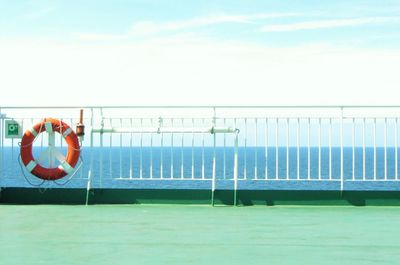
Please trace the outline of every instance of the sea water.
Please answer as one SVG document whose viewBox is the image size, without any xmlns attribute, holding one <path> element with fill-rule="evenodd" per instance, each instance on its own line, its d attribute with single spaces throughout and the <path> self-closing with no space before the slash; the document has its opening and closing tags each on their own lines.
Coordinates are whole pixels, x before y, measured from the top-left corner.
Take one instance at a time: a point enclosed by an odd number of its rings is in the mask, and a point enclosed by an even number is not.
<svg viewBox="0 0 400 265">
<path fill-rule="evenodd" d="M 213 178 L 213 162 L 215 153 L 215 176 L 217 181 L 232 180 L 234 176 L 234 149 L 219 147 L 191 148 L 149 147 L 137 148 L 118 147 L 106 148 L 95 147 L 91 148 L 83 148 L 80 163 L 83 163 L 71 179 L 67 177 L 55 183 L 45 184 L 51 187 L 86 187 L 88 177 L 91 177 L 91 185 L 95 187 L 100 185 L 104 188 L 113 188 L 122 187 L 115 180 L 141 179 L 146 180 L 208 180 Z M 385 160 L 385 149 L 381 147 L 374 148 L 368 147 L 364 150 L 358 146 L 354 150 L 350 147 L 345 147 L 342 154 L 339 147 L 328 148 L 302 147 L 299 150 L 295 147 L 290 147 L 287 154 L 286 147 L 276 149 L 271 146 L 267 149 L 260 147 L 239 147 L 238 152 L 238 179 L 250 181 L 259 180 L 273 180 L 290 181 L 291 185 L 297 181 L 307 181 L 312 182 L 312 189 L 324 189 L 323 182 L 313 181 L 318 180 L 326 181 L 333 180 L 340 180 L 343 173 L 343 181 L 362 181 L 383 180 L 396 181 L 397 177 L 395 148 L 386 148 L 386 164 Z M 4 147 L 0 171 L 0 187 L 28 187 L 34 185 L 44 185 L 42 181 L 31 175 L 21 166 L 18 148 Z M 170 185 L 168 181 L 157 181 L 152 184 L 159 188 Z M 198 188 L 200 181 L 187 182 L 185 187 Z M 35 148 L 34 152 L 35 158 L 40 152 L 40 148 Z M 285 181 L 280 187 L 285 188 Z M 374 185 L 373 185 L 367 189 L 374 189 Z M 127 183 L 127 189 L 132 184 Z"/>
</svg>

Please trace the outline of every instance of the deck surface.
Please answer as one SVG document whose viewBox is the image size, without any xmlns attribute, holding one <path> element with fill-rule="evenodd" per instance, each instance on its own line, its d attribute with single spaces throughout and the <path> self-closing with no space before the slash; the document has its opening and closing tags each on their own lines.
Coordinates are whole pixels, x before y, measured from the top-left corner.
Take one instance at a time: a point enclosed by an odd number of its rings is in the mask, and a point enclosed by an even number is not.
<svg viewBox="0 0 400 265">
<path fill-rule="evenodd" d="M 73 206 L 41 205 L 34 206 L 0 205 L 0 265 L 15 264 L 112 264 L 273 264 L 398 264 L 400 257 L 400 208 L 396 207 L 311 206 L 285 206 L 219 207 L 184 205 L 113 205 Z"/>
</svg>

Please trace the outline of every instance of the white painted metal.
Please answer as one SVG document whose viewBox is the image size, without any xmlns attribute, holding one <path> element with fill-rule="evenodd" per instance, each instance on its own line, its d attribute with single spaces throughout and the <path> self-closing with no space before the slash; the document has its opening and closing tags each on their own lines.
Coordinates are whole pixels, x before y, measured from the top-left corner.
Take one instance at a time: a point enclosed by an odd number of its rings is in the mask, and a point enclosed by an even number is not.
<svg viewBox="0 0 400 265">
<path fill-rule="evenodd" d="M 255 141 L 254 154 L 255 158 L 254 159 L 254 178 L 257 179 L 258 179 L 258 173 L 257 169 L 258 159 L 257 155 L 258 141 L 258 120 L 259 119 L 255 118 Z"/>
<path fill-rule="evenodd" d="M 329 180 L 332 180 L 332 118 L 330 118 L 329 121 Z"/>
<path fill-rule="evenodd" d="M 310 118 L 308 118 L 307 121 L 307 140 L 308 138 L 307 147 L 307 156 L 308 154 L 307 161 L 308 165 L 307 170 L 308 170 L 307 179 L 310 180 L 311 178 L 311 149 L 310 144 L 311 146 L 310 139 Z"/>
<path fill-rule="evenodd" d="M 265 121 L 265 180 L 269 179 L 268 178 L 268 140 L 269 136 L 268 135 L 269 132 L 268 127 L 269 129 L 268 122 L 268 118 L 266 118 Z"/>
<path fill-rule="evenodd" d="M 275 162 L 276 160 L 275 171 L 276 174 L 275 179 L 278 180 L 279 178 L 279 120 L 280 119 L 276 118 L 276 131 L 275 154 Z"/>
<path fill-rule="evenodd" d="M 354 182 L 355 178 L 355 118 L 353 118 L 352 131 L 352 179 Z"/>
<path fill-rule="evenodd" d="M 344 151 L 343 134 L 343 109 L 341 108 L 340 126 L 340 150 L 341 154 L 340 163 L 340 167 L 341 173 L 340 171 L 341 187 L 341 191 L 343 191 L 344 187 Z"/>
<path fill-rule="evenodd" d="M 174 145 L 174 135 L 173 133 L 169 134 L 171 135 L 171 139 L 169 140 L 171 140 L 170 155 L 171 159 L 170 168 L 170 178 L 173 179 L 174 175 L 174 151 L 173 153 Z M 174 127 L 174 119 L 171 118 L 171 126 Z"/>
<path fill-rule="evenodd" d="M 365 117 L 364 119 L 363 117 L 363 141 L 362 145 L 363 143 L 362 149 L 363 147 L 363 179 L 365 182 L 366 178 L 366 131 L 365 133 L 366 129 L 365 127 L 366 121 Z"/>
<path fill-rule="evenodd" d="M 132 154 L 133 142 L 133 135 L 134 134 L 130 133 L 129 146 L 129 178 L 132 179 L 133 177 L 133 164 L 132 166 L 133 158 Z M 130 126 L 133 127 L 133 120 L 134 119 L 130 118 Z"/>
<path fill-rule="evenodd" d="M 119 178 L 121 179 L 123 178 L 122 165 L 122 133 L 120 133 L 119 136 L 120 136 L 119 139 Z M 120 119 L 120 125 L 122 128 L 123 124 L 123 120 L 121 119 Z"/>
<path fill-rule="evenodd" d="M 395 136 L 394 134 L 395 140 L 395 180 L 398 180 L 398 118 L 396 118 L 395 121 Z"/>
<path fill-rule="evenodd" d="M 143 179 L 143 134 L 144 133 L 140 132 L 140 170 L 139 168 L 140 172 L 140 179 Z M 143 117 L 142 119 L 141 117 L 140 122 L 141 128 L 143 125 Z"/>
<path fill-rule="evenodd" d="M 223 136 L 223 178 L 226 179 L 226 133 L 224 133 Z M 224 127 L 226 124 L 226 118 L 224 118 L 223 121 Z"/>
<path fill-rule="evenodd" d="M 384 122 L 384 179 L 387 180 L 387 120 L 385 117 Z"/>
<path fill-rule="evenodd" d="M 376 118 L 374 118 L 373 121 L 373 146 L 374 144 L 373 149 L 373 179 L 376 180 Z"/>
<path fill-rule="evenodd" d="M 150 179 L 153 179 L 153 133 L 151 133 L 150 136 L 150 163 L 149 161 L 150 165 Z M 153 119 L 150 120 L 152 127 L 153 125 Z"/>
<path fill-rule="evenodd" d="M 234 183 L 234 205 L 237 205 L 237 199 L 238 181 L 238 137 L 239 131 L 236 131 L 234 141 L 234 177 L 233 175 Z"/>
<path fill-rule="evenodd" d="M 248 130 L 247 123 L 247 118 L 245 118 L 244 121 L 245 125 L 244 142 L 244 171 L 243 175 L 244 179 L 247 179 L 247 134 Z"/>
<path fill-rule="evenodd" d="M 286 179 L 289 180 L 289 173 L 290 169 L 289 164 L 289 133 L 289 118 L 287 118 L 286 121 Z"/>
<path fill-rule="evenodd" d="M 297 118 L 297 180 L 300 180 L 300 120 L 301 119 Z"/>
<path fill-rule="evenodd" d="M 202 180 L 206 179 L 205 178 L 205 155 L 204 151 L 205 145 L 204 133 L 202 133 L 202 155 L 201 168 Z M 205 123 L 205 119 L 203 117 L 202 122 L 203 127 Z M 236 118 L 235 120 L 235 126 L 236 124 Z"/>
<path fill-rule="evenodd" d="M 321 134 L 321 118 L 319 118 L 318 121 L 318 179 L 321 180 L 321 137 L 322 139 Z"/>
<path fill-rule="evenodd" d="M 191 137 L 192 135 L 191 140 L 191 178 L 194 179 L 194 132 L 192 132 Z M 192 127 L 194 131 L 194 119 L 192 119 Z"/>
<path fill-rule="evenodd" d="M 116 107 L 105 107 L 107 126 L 99 126 L 98 111 L 102 112 L 103 108 L 93 107 L 91 118 L 94 122 L 88 128 L 90 135 L 89 139 L 91 143 L 89 147 L 90 154 L 94 153 L 99 156 L 101 161 L 98 165 L 94 162 L 94 166 L 100 168 L 100 182 L 101 182 L 103 171 L 103 157 L 102 153 L 105 152 L 104 162 L 107 168 L 107 163 L 110 162 L 110 172 L 112 178 L 137 179 L 143 178 L 143 153 L 144 148 L 143 135 L 147 134 L 151 137 L 150 152 L 154 152 L 159 143 L 163 149 L 168 141 L 164 137 L 164 133 L 171 133 L 171 177 L 173 177 L 174 165 L 174 135 L 182 135 L 181 150 L 181 178 L 184 178 L 183 162 L 184 148 L 192 146 L 191 179 L 195 178 L 194 173 L 201 164 L 196 165 L 194 157 L 195 139 L 201 139 L 202 155 L 201 172 L 201 180 L 210 181 L 210 177 L 205 176 L 208 162 L 205 159 L 205 145 L 210 145 L 211 141 L 205 142 L 205 136 L 211 133 L 213 137 L 219 140 L 214 144 L 219 146 L 223 143 L 224 147 L 224 165 L 223 178 L 231 180 L 235 178 L 229 168 L 228 161 L 232 163 L 232 158 L 227 155 L 229 144 L 225 134 L 234 132 L 236 125 L 232 128 L 226 126 L 226 119 L 232 119 L 236 124 L 236 119 L 244 120 L 246 125 L 240 124 L 243 129 L 245 153 L 245 160 L 240 159 L 241 165 L 245 164 L 244 179 L 252 179 L 253 177 L 248 176 L 247 166 L 252 156 L 247 156 L 248 152 L 252 152 L 248 146 L 249 144 L 253 147 L 248 141 L 248 137 L 252 137 L 255 132 L 254 178 L 261 181 L 258 158 L 259 154 L 256 148 L 262 142 L 264 137 L 263 133 L 259 134 L 258 129 L 265 125 L 265 180 L 271 180 L 268 175 L 269 144 L 268 133 L 269 119 L 274 119 L 276 122 L 276 141 L 275 145 L 276 165 L 275 179 L 280 180 L 279 171 L 283 172 L 286 166 L 286 179 L 290 179 L 290 150 L 291 132 L 297 130 L 297 179 L 312 180 L 316 180 L 316 176 L 311 176 L 312 171 L 311 168 L 311 140 L 315 133 L 310 128 L 318 118 L 318 180 L 322 180 L 322 170 L 327 164 L 322 158 L 321 152 L 324 151 L 321 140 L 325 132 L 321 128 L 325 120 L 329 121 L 329 180 L 333 180 L 337 181 L 339 177 L 337 173 L 332 171 L 332 165 L 336 165 L 340 162 L 340 179 L 345 185 L 344 172 L 344 140 L 352 133 L 352 180 L 361 180 L 372 179 L 371 174 L 366 172 L 366 138 L 373 134 L 374 146 L 374 176 L 373 180 L 379 181 L 398 180 L 398 118 L 400 111 L 400 106 L 390 106 L 370 107 L 370 112 L 365 114 L 363 109 L 370 106 L 318 106 L 323 110 L 317 110 L 317 106 L 306 107 L 298 106 L 273 106 L 269 107 L 257 106 L 263 109 L 256 112 L 256 107 L 246 107 L 222 106 L 210 107 L 206 106 L 194 107 L 188 106 L 187 110 L 201 109 L 202 116 L 191 116 L 189 112 L 175 117 L 173 113 L 175 109 L 182 110 L 185 108 L 169 106 L 164 107 L 153 106 L 151 107 L 129 107 L 128 110 L 135 109 L 132 112 L 127 111 L 121 116 L 116 116 L 112 114 L 114 110 L 123 110 L 122 108 Z M 356 142 L 355 127 L 362 122 L 363 128 L 363 166 L 362 179 L 357 179 L 356 168 Z M 304 130 L 300 126 L 301 120 L 307 121 L 307 145 L 308 149 L 307 160 L 307 178 L 302 178 L 300 171 L 300 150 L 306 145 L 301 145 L 301 134 Z M 153 121 L 154 117 L 158 117 L 158 114 L 154 114 L 154 109 L 152 114 L 144 115 L 139 111 L 152 108 L 156 108 L 163 117 L 166 113 L 163 110 L 167 110 L 168 119 L 171 119 L 171 126 L 146 126 L 148 120 Z M 384 145 L 384 177 L 377 175 L 377 137 L 382 137 Z M 134 158 L 132 154 L 135 149 L 134 142 L 135 137 L 138 137 L 140 141 L 140 177 L 134 176 Z M 341 122 L 340 137 L 340 161 L 336 155 L 332 157 L 332 141 L 337 146 L 336 138 L 338 135 L 337 131 L 332 131 L 332 125 L 338 125 L 339 117 Z M 1 130 L 0 135 L 1 152 L 0 165 L 1 174 L 4 174 L 4 132 L 4 120 L 2 115 L 0 125 Z M 121 153 L 124 146 L 124 139 L 129 139 L 129 160 L 129 176 L 128 174 L 128 161 L 123 161 Z M 286 143 L 281 144 L 279 140 L 286 132 L 279 130 L 280 119 L 285 119 L 287 124 L 286 133 Z M 223 120 L 223 127 L 211 126 L 207 126 L 205 119 L 211 120 L 210 111 L 214 110 L 214 123 L 217 118 L 220 125 Z M 279 148 L 284 148 L 286 144 L 286 165 L 282 162 L 279 166 Z M 101 150 L 106 149 L 110 146 L 118 148 L 118 144 L 120 149 L 119 165 L 115 165 L 118 160 L 110 150 Z M 165 168 L 164 163 L 167 158 L 162 150 L 160 164 L 161 178 L 165 177 Z M 93 137 L 100 136 L 100 153 L 93 152 L 94 145 L 93 141 Z M 377 134 L 377 119 L 379 119 L 378 126 L 381 120 L 385 120 L 384 135 Z M 173 122 L 181 119 L 192 120 L 192 127 L 188 122 L 188 126 L 184 125 L 176 127 Z M 394 178 L 391 177 L 392 167 L 393 152 L 390 151 L 394 144 L 395 149 L 394 154 L 395 174 Z M 93 161 L 91 157 L 90 161 L 91 165 L 88 171 L 88 178 L 99 177 L 93 175 Z M 12 114 L 11 110 L 16 111 L 28 108 L 5 108 L 1 107 L 1 112 L 7 111 Z M 366 131 L 365 125 L 367 118 L 369 122 L 373 122 L 373 130 Z M 198 128 L 194 126 L 194 119 L 202 120 L 203 124 Z M 184 141 L 184 134 L 191 133 L 192 141 Z M 131 126 L 134 119 L 141 120 L 140 126 Z M 295 129 L 290 124 L 291 119 L 297 120 L 297 128 Z M 156 133 L 160 134 L 161 138 L 161 142 L 154 142 Z M 387 112 L 380 109 L 385 107 L 390 108 L 394 108 L 393 112 Z M 224 133 L 223 142 L 215 135 L 218 133 Z M 126 120 L 132 123 L 125 129 L 122 123 Z M 394 134 L 395 139 L 394 142 L 387 139 L 388 135 Z M 43 148 L 43 136 L 36 144 Z M 119 144 L 115 139 L 112 134 L 119 134 Z M 11 140 L 7 140 L 6 145 L 12 145 L 16 143 Z M 21 117 L 21 122 L 25 120 L 29 122 L 30 117 Z M 155 157 L 151 157 L 149 163 L 156 163 Z M 347 124 L 352 125 L 352 131 L 347 131 Z M 256 127 L 250 126 L 249 121 L 253 122 L 254 119 Z M 73 121 L 70 117 L 66 116 L 62 119 Z M 214 176 L 218 180 L 221 176 L 216 176 L 217 172 L 213 172 Z M 346 109 L 346 117 L 343 118 L 343 109 Z M 395 121 L 395 126 L 391 126 L 391 120 Z M 253 114 L 249 114 L 249 109 L 254 110 Z M 223 162 L 215 159 L 212 163 Z M 57 111 L 57 108 L 50 107 L 51 110 Z M 119 175 L 115 170 L 119 166 Z M 35 117 L 35 120 L 41 119 L 43 117 Z M 379 160 L 378 168 L 380 168 L 381 160 Z M 215 113 L 218 109 L 218 119 Z M 40 108 L 31 108 L 40 111 Z M 114 164 L 106 159 L 113 160 Z M 153 175 L 154 168 L 150 169 Z M 213 165 L 219 169 L 221 168 L 217 165 Z M 145 118 L 146 124 L 142 124 Z M 344 119 L 346 124 L 343 128 Z M 107 132 L 109 136 L 104 136 Z M 223 172 L 218 170 L 218 174 Z M 131 112 L 134 115 L 129 116 Z M 62 147 L 62 140 L 60 144 Z"/>
</svg>

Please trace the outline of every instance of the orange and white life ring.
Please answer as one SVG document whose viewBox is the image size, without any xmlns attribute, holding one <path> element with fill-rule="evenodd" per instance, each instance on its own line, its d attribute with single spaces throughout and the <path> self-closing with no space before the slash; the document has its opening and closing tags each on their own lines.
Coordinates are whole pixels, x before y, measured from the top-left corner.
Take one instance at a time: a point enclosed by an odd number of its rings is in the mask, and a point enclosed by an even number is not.
<svg viewBox="0 0 400 265">
<path fill-rule="evenodd" d="M 47 118 L 32 127 L 32 129 L 26 131 L 22 138 L 20 151 L 21 155 L 21 159 L 27 171 L 39 178 L 45 180 L 56 180 L 64 177 L 73 172 L 80 156 L 80 146 L 78 138 L 74 131 L 64 122 L 53 118 Z M 32 146 L 36 136 L 45 131 L 51 133 L 56 132 L 62 134 L 63 137 L 68 145 L 68 150 L 65 158 L 58 167 L 48 168 L 41 165 L 33 159 Z"/>
</svg>

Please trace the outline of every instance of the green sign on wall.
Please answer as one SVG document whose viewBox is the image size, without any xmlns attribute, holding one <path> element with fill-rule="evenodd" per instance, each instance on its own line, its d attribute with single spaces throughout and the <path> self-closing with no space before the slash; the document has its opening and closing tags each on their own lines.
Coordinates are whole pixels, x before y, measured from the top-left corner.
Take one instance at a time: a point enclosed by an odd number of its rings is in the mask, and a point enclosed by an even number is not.
<svg viewBox="0 0 400 265">
<path fill-rule="evenodd" d="M 18 122 L 14 120 L 5 120 L 5 138 L 21 138 L 22 136 L 22 128 Z"/>
</svg>

